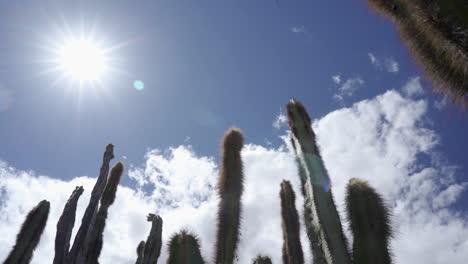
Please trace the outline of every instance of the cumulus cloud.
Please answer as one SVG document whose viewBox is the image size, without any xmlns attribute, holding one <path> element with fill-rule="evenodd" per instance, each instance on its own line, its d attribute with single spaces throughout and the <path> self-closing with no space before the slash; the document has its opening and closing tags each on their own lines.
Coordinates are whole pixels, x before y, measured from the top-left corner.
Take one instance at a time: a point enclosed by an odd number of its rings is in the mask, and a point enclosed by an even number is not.
<svg viewBox="0 0 468 264">
<path fill-rule="evenodd" d="M 347 182 L 352 176 L 368 180 L 387 200 L 392 209 L 396 235 L 391 244 L 395 254 L 395 263 L 463 263 L 468 257 L 468 220 L 466 215 L 451 208 L 466 188 L 466 183 L 457 181 L 458 169 L 436 155 L 440 139 L 437 134 L 423 123 L 427 110 L 427 101 L 405 97 L 397 91 L 392 90 L 371 99 L 359 102 L 348 108 L 339 109 L 313 122 L 313 126 L 324 161 L 331 177 L 334 197 L 340 213 L 344 212 L 344 190 Z M 134 263 L 136 256 L 135 249 L 139 241 L 145 239 L 150 228 L 144 216 L 149 212 L 159 213 L 163 219 L 163 239 L 167 241 L 171 234 L 185 227 L 199 235 L 205 260 L 212 260 L 214 248 L 217 203 L 216 186 L 218 168 L 214 158 L 198 155 L 191 146 L 183 145 L 165 150 L 150 150 L 146 155 L 144 164 L 131 167 L 127 174 L 136 184 L 136 189 L 120 186 L 115 204 L 110 208 L 101 258 L 101 263 Z M 293 156 L 289 148 L 287 136 L 282 136 L 285 143 L 278 147 L 267 147 L 255 144 L 245 145 L 242 154 L 245 170 L 245 191 L 242 199 L 243 205 L 241 235 L 238 254 L 239 263 L 249 263 L 258 253 L 270 255 L 275 263 L 280 263 L 282 242 L 279 200 L 279 185 L 282 179 L 290 180 L 297 195 L 296 206 L 302 215 L 303 200 Z M 37 175 L 30 171 L 20 171 L 5 163 L 0 164 L 0 258 L 6 255 L 27 212 L 40 200 L 47 199 L 51 202 L 51 212 L 48 224 L 32 263 L 51 263 L 55 226 L 66 200 L 76 185 L 84 185 L 85 191 L 78 205 L 77 226 L 87 203 L 94 180 L 88 177 L 78 177 L 70 181 L 65 181 Z M 307 259 L 312 258 L 302 223 L 301 228 L 301 238 Z M 167 257 L 167 248 L 164 243 L 160 262 L 164 263 Z"/>
<path fill-rule="evenodd" d="M 387 72 L 394 73 L 399 72 L 399 64 L 393 57 L 379 58 L 374 54 L 369 52 L 368 56 L 372 65 L 373 65 L 378 69 L 382 70 L 386 70 Z"/>
<path fill-rule="evenodd" d="M 407 83 L 404 85 L 402 89 L 404 93 L 408 96 L 411 96 L 420 95 L 424 93 L 424 91 L 420 81 L 420 77 L 418 76 L 417 76 L 409 79 Z"/>
<path fill-rule="evenodd" d="M 341 82 L 341 77 L 338 73 L 337 75 L 332 76 L 332 79 L 335 84 L 340 84 Z"/>
<path fill-rule="evenodd" d="M 349 97 L 353 95 L 356 90 L 364 84 L 364 80 L 360 77 L 354 77 L 352 78 L 348 78 L 346 81 L 342 82 L 342 85 L 338 87 L 338 91 L 333 96 L 333 97 L 336 101 L 343 102 L 345 98 L 345 97 Z M 338 83 L 337 83 L 334 79 L 335 83 L 340 84 Z M 341 78 L 340 81 L 341 83 Z"/>
<path fill-rule="evenodd" d="M 292 32 L 295 33 L 306 33 L 307 31 L 304 25 L 301 25 L 297 26 L 293 26 L 291 29 Z"/>
<path fill-rule="evenodd" d="M 275 119 L 273 123 L 273 127 L 277 129 L 279 129 L 287 124 L 287 118 L 286 116 L 282 111 Z"/>
</svg>

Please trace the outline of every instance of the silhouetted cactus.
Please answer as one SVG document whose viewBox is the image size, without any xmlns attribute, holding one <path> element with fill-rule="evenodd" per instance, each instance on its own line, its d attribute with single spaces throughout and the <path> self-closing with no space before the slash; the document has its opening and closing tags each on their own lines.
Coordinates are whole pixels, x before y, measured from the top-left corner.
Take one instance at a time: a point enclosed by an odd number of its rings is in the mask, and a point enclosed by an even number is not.
<svg viewBox="0 0 468 264">
<path fill-rule="evenodd" d="M 346 207 L 352 233 L 354 237 L 353 248 L 353 259 L 355 263 L 364 264 L 371 264 L 375 263 L 384 264 L 391 264 L 391 256 L 389 252 L 389 240 L 391 236 L 390 215 L 389 210 L 386 206 L 382 197 L 365 181 L 354 178 L 349 181 L 347 186 L 346 201 Z"/>
<path fill-rule="evenodd" d="M 301 244 L 300 239 L 300 233 L 299 220 L 298 213 L 295 206 L 295 195 L 291 185 L 289 181 L 284 180 L 281 184 L 280 196 L 281 200 L 282 231 L 283 233 L 283 264 L 300 264 L 304 263 L 303 253 Z"/>
<path fill-rule="evenodd" d="M 221 165 L 218 186 L 218 191 L 220 198 L 218 213 L 217 234 L 215 260 L 215 264 L 232 264 L 235 257 L 239 236 L 241 205 L 241 197 L 243 190 L 243 167 L 241 157 L 241 150 L 243 146 L 243 137 L 241 131 L 237 129 L 232 128 L 226 132 L 222 141 L 222 150 Z"/>
<path fill-rule="evenodd" d="M 393 21 L 397 26 L 401 38 L 409 48 L 410 52 L 416 60 L 424 69 L 426 74 L 433 83 L 434 88 L 450 96 L 456 102 L 468 107 L 468 5 L 466 1 L 458 0 L 367 0 L 369 4 Z"/>
<path fill-rule="evenodd" d="M 85 245 L 86 239 L 88 235 L 90 229 L 94 230 L 93 226 L 94 226 L 96 219 L 97 208 L 101 197 L 104 190 L 107 182 L 107 178 L 109 171 L 109 164 L 110 160 L 114 157 L 113 152 L 113 145 L 109 143 L 106 147 L 106 150 L 103 156 L 103 162 L 101 167 L 99 176 L 95 185 L 92 191 L 90 201 L 85 211 L 82 221 L 81 225 L 77 233 L 72 247 L 68 255 L 68 259 L 67 263 L 72 264 L 84 264 L 86 258 Z"/>
<path fill-rule="evenodd" d="M 168 245 L 169 249 L 169 257 L 166 264 L 205 264 L 200 252 L 200 248 L 198 240 L 194 235 L 189 233 L 185 230 L 183 230 L 177 234 L 173 235 Z"/>
<path fill-rule="evenodd" d="M 143 259 L 144 250 L 145 246 L 145 241 L 141 241 L 138 245 L 136 250 L 137 254 L 137 259 L 136 264 L 141 264 Z"/>
<path fill-rule="evenodd" d="M 271 259 L 267 256 L 260 255 L 258 256 L 253 260 L 253 264 L 272 264 Z"/>
<path fill-rule="evenodd" d="M 17 236 L 16 243 L 12 250 L 4 262 L 4 264 L 28 264 L 31 260 L 34 250 L 38 244 L 40 240 L 41 235 L 46 225 L 50 207 L 50 202 L 43 200 L 29 212 Z"/>
<path fill-rule="evenodd" d="M 309 238 L 315 234 L 319 237 L 311 239 L 313 255 L 325 259 L 326 263 L 342 263 L 344 264 L 351 263 L 351 259 L 347 249 L 346 239 L 343 233 L 341 223 L 335 206 L 330 188 L 330 181 L 317 147 L 315 140 L 315 135 L 311 127 L 311 120 L 304 107 L 300 102 L 293 100 L 286 106 L 290 126 L 292 133 L 292 143 L 297 159 L 299 173 L 304 197 L 305 209 L 304 217 Z"/>
<path fill-rule="evenodd" d="M 112 169 L 109 175 L 105 189 L 102 195 L 101 200 L 100 206 L 96 217 L 94 229 L 93 231 L 89 232 L 88 236 L 86 240 L 88 244 L 85 246 L 86 252 L 86 264 L 97 264 L 100 253 L 102 249 L 103 243 L 103 234 L 108 213 L 108 210 L 115 200 L 117 188 L 120 182 L 121 177 L 123 173 L 124 167 L 122 162 L 118 162 Z"/>
<path fill-rule="evenodd" d="M 70 246 L 70 242 L 72 231 L 74 226 L 76 213 L 77 203 L 79 198 L 82 194 L 84 190 L 82 186 L 77 186 L 71 195 L 67 202 L 65 206 L 62 214 L 57 224 L 57 231 L 55 241 L 55 254 L 53 264 L 65 264 L 69 250 Z"/>
<path fill-rule="evenodd" d="M 147 221 L 151 222 L 152 224 L 151 230 L 144 247 L 142 262 L 142 264 L 156 264 L 158 259 L 160 255 L 162 243 L 162 228 L 163 222 L 162 218 L 158 215 L 148 214 Z"/>
</svg>

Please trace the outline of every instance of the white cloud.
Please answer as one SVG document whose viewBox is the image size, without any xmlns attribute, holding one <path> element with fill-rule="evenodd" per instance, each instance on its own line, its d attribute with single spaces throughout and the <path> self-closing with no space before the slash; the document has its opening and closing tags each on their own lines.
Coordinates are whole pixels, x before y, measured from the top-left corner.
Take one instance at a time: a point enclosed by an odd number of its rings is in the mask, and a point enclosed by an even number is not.
<svg viewBox="0 0 468 264">
<path fill-rule="evenodd" d="M 409 79 L 407 83 L 404 85 L 402 89 L 405 94 L 410 97 L 412 96 L 419 95 L 423 94 L 424 92 L 423 88 L 420 81 L 420 77 L 416 76 Z"/>
<path fill-rule="evenodd" d="M 373 65 L 378 69 L 382 70 L 386 70 L 387 72 L 394 73 L 399 72 L 399 63 L 392 57 L 382 58 L 384 59 L 378 58 L 375 54 L 368 52 L 368 56 L 372 65 Z"/>
<path fill-rule="evenodd" d="M 396 91 L 389 91 L 379 96 L 330 113 L 313 123 L 320 149 L 332 181 L 335 199 L 339 212 L 343 213 L 344 190 L 347 182 L 352 176 L 368 180 L 387 200 L 393 211 L 393 225 L 396 229 L 396 237 L 391 243 L 397 263 L 463 263 L 468 257 L 468 220 L 464 214 L 454 211 L 450 206 L 459 199 L 460 194 L 466 187 L 466 183 L 456 181 L 458 170 L 433 153 L 438 150 L 439 136 L 421 122 L 425 118 L 428 102 L 404 97 Z M 179 146 L 166 151 L 150 150 L 145 157 L 146 161 L 143 165 L 132 168 L 128 174 L 137 184 L 137 190 L 126 187 L 119 187 L 116 203 L 110 208 L 104 239 L 104 246 L 101 258 L 101 263 L 134 263 L 136 258 L 135 249 L 139 241 L 145 239 L 150 229 L 145 217 L 148 212 L 157 212 L 163 216 L 163 238 L 166 243 L 172 233 L 186 227 L 198 234 L 201 242 L 203 256 L 207 260 L 212 260 L 216 225 L 217 196 L 214 188 L 218 171 L 214 158 L 197 155 L 190 146 Z M 242 154 L 245 170 L 245 185 L 239 253 L 239 263 L 250 263 L 252 258 L 259 253 L 270 255 L 275 263 L 280 263 L 282 241 L 279 202 L 279 184 L 282 179 L 290 180 L 297 195 L 296 206 L 302 215 L 302 199 L 294 158 L 288 149 L 286 136 L 285 145 L 275 148 L 251 144 L 245 146 Z M 13 169 L 6 163 L 0 161 L 0 258 L 6 255 L 15 239 L 16 232 L 28 211 L 40 200 L 47 199 L 51 202 L 51 214 L 39 247 L 35 252 L 32 263 L 51 263 L 55 226 L 66 200 L 76 185 L 84 185 L 85 191 L 79 202 L 76 226 L 80 221 L 95 179 L 80 177 L 68 182 Z M 302 223 L 301 228 L 302 241 L 307 261 L 310 257 L 309 246 Z M 159 263 L 164 263 L 167 255 L 165 242 Z M 420 163 L 422 155 L 432 162 Z"/>
<path fill-rule="evenodd" d="M 449 100 L 448 96 L 446 95 L 444 95 L 440 100 L 436 100 L 434 103 L 434 107 L 439 110 L 441 110 L 448 104 Z"/>
<path fill-rule="evenodd" d="M 345 96 L 349 97 L 352 96 L 357 89 L 364 84 L 364 80 L 360 77 L 356 77 L 352 78 L 348 78 L 346 81 L 345 80 L 339 88 L 338 86 L 338 92 L 333 95 L 334 100 L 342 102 L 343 101 Z"/>
<path fill-rule="evenodd" d="M 379 66 L 380 66 L 380 64 L 376 56 L 372 53 L 368 53 L 368 55 L 372 65 Z"/>
<path fill-rule="evenodd" d="M 337 74 L 337 75 L 332 76 L 332 79 L 334 83 L 339 84 L 341 83 L 341 76 Z"/>
<path fill-rule="evenodd" d="M 291 31 L 294 33 L 306 33 L 307 31 L 304 25 L 298 25 L 300 26 L 295 26 L 291 28 Z"/>
<path fill-rule="evenodd" d="M 282 111 L 276 118 L 273 123 L 273 127 L 277 129 L 279 129 L 285 125 L 287 124 L 287 118 L 286 116 Z"/>
<path fill-rule="evenodd" d="M 396 62 L 394 58 L 390 57 L 390 58 L 385 59 L 385 67 L 388 72 L 395 73 L 399 71 L 399 66 L 398 62 Z"/>
</svg>

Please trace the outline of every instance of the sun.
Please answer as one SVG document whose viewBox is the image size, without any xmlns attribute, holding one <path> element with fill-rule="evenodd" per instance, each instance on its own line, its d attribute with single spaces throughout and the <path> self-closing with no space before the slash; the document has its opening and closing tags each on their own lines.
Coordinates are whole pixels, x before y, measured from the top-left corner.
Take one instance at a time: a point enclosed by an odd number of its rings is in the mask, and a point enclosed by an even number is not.
<svg viewBox="0 0 468 264">
<path fill-rule="evenodd" d="M 96 81 L 103 77 L 109 67 L 105 49 L 99 46 L 99 44 L 91 39 L 84 39 L 86 38 L 79 39 L 71 38 L 66 41 L 59 47 L 58 54 L 58 67 L 62 70 L 64 74 L 76 81 Z"/>
</svg>

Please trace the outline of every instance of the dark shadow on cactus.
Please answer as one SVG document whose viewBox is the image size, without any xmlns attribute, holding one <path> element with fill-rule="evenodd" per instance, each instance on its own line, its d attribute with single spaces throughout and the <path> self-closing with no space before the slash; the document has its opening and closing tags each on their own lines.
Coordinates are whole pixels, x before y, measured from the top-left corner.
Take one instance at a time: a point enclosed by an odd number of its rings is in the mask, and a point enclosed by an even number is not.
<svg viewBox="0 0 468 264">
<path fill-rule="evenodd" d="M 137 253 L 137 257 L 136 264 L 141 264 L 143 259 L 144 250 L 145 246 L 145 241 L 141 241 L 137 247 L 136 251 Z"/>
<path fill-rule="evenodd" d="M 31 260 L 34 250 L 38 244 L 40 240 L 41 235 L 46 225 L 50 208 L 50 204 L 47 200 L 43 200 L 29 212 L 17 236 L 16 243 L 12 250 L 3 264 L 28 264 Z"/>
<path fill-rule="evenodd" d="M 300 239 L 300 233 L 299 218 L 298 213 L 295 206 L 295 195 L 291 185 L 289 181 L 283 180 L 280 186 L 281 211 L 282 221 L 283 243 L 283 264 L 300 264 L 304 263 L 303 253 L 301 244 Z"/>
<path fill-rule="evenodd" d="M 199 242 L 196 236 L 192 234 L 185 230 L 183 230 L 178 233 L 172 236 L 169 243 L 168 247 L 169 253 L 169 257 L 166 264 L 203 264 L 205 263 L 201 255 Z"/>
<path fill-rule="evenodd" d="M 232 127 L 231 129 L 226 132 L 222 141 L 222 150 L 221 165 L 218 186 L 218 192 L 220 199 L 218 210 L 217 236 L 216 243 L 215 264 L 231 264 L 234 262 L 239 236 L 241 205 L 241 198 L 243 190 L 243 167 L 241 157 L 241 150 L 243 146 L 243 137 L 241 131 Z"/>
<path fill-rule="evenodd" d="M 253 260 L 253 264 L 272 264 L 272 263 L 271 259 L 268 256 L 260 255 L 258 256 Z"/>
<path fill-rule="evenodd" d="M 346 205 L 347 213 L 354 239 L 353 246 L 353 257 L 355 263 L 370 264 L 374 263 L 391 264 L 391 256 L 389 248 L 389 240 L 392 235 L 392 231 L 390 223 L 390 211 L 385 204 L 383 198 L 365 181 L 354 178 L 349 181 L 347 186 L 346 201 Z"/>
</svg>

